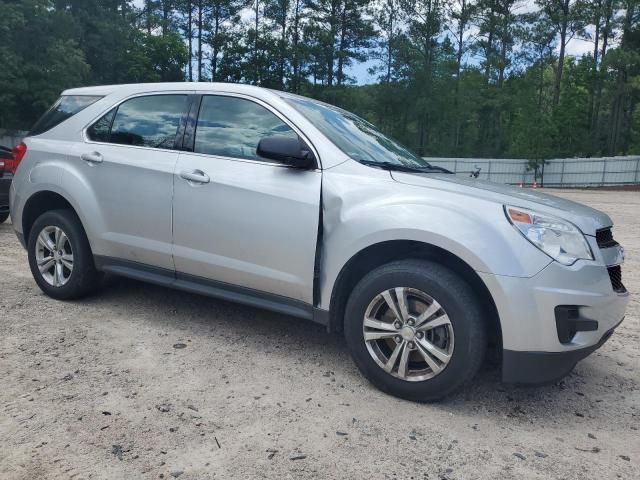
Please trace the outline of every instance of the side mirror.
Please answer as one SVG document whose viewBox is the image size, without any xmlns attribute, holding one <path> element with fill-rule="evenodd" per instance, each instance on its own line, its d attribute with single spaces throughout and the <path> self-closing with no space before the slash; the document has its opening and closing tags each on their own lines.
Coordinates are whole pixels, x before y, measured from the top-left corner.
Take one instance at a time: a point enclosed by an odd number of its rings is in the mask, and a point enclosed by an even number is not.
<svg viewBox="0 0 640 480">
<path fill-rule="evenodd" d="M 258 144 L 257 151 L 258 156 L 277 161 L 289 166 L 302 169 L 309 169 L 315 167 L 315 158 L 311 151 L 301 139 L 287 136 L 277 135 L 262 138 Z"/>
</svg>

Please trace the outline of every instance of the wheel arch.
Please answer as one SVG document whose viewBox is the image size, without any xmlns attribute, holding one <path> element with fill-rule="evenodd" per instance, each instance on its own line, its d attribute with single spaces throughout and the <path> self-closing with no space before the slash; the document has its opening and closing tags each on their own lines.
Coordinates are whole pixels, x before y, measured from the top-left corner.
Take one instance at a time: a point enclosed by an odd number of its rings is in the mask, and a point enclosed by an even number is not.
<svg viewBox="0 0 640 480">
<path fill-rule="evenodd" d="M 41 190 L 31 195 L 25 203 L 22 211 L 21 224 L 25 241 L 28 241 L 31 229 L 37 218 L 48 211 L 63 209 L 70 209 L 79 219 L 84 230 L 84 226 L 76 210 L 69 200 L 59 193 L 51 190 Z"/>
<path fill-rule="evenodd" d="M 461 276 L 463 280 L 470 284 L 482 304 L 488 335 L 491 343 L 497 346 L 501 351 L 502 345 L 501 324 L 497 308 L 489 289 L 471 266 L 456 255 L 440 247 L 427 243 L 411 240 L 390 240 L 369 245 L 358 252 L 347 261 L 337 276 L 331 292 L 329 322 L 329 330 L 337 332 L 343 331 L 344 313 L 347 301 L 356 284 L 370 271 L 392 261 L 408 259 L 417 259 L 434 261 L 452 270 Z"/>
</svg>

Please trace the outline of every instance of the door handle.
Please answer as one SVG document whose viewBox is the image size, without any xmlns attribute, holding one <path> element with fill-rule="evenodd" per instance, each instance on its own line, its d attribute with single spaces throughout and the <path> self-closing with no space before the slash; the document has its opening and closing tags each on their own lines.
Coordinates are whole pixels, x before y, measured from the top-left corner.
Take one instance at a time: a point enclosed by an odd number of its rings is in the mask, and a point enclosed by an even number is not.
<svg viewBox="0 0 640 480">
<path fill-rule="evenodd" d="M 190 182 L 202 184 L 206 184 L 210 182 L 210 178 L 207 174 L 200 170 L 195 170 L 190 172 L 186 171 L 182 171 L 180 174 L 181 178 L 182 178 Z"/>
<path fill-rule="evenodd" d="M 91 164 L 93 164 L 102 163 L 104 159 L 102 155 L 98 152 L 92 152 L 90 153 L 85 153 L 81 155 L 81 158 L 85 161 Z"/>
</svg>

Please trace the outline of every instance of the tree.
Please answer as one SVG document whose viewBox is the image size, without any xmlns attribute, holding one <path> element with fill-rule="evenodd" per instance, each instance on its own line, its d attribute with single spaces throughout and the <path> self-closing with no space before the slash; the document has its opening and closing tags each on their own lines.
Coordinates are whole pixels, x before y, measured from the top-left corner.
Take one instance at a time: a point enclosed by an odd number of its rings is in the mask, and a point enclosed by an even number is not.
<svg viewBox="0 0 640 480">
<path fill-rule="evenodd" d="M 305 49 L 301 44 L 301 40 L 303 33 L 303 27 L 302 23 L 305 18 L 304 13 L 306 8 L 306 4 L 304 0 L 292 0 L 293 4 L 292 21 L 291 28 L 289 29 L 290 47 L 291 69 L 292 67 L 290 89 L 294 92 L 298 93 L 303 79 L 302 70 L 305 53 Z"/>
<path fill-rule="evenodd" d="M 635 107 L 640 99 L 640 25 L 640 6 L 637 0 L 624 0 L 625 13 L 621 23 L 622 35 L 619 47 L 610 51 L 606 60 L 608 65 L 615 70 L 615 88 L 609 121 L 609 129 L 607 139 L 607 152 L 611 155 L 620 153 L 627 154 L 630 142 L 631 124 Z"/>
<path fill-rule="evenodd" d="M 434 111 L 432 100 L 434 73 L 434 63 L 436 59 L 437 39 L 441 32 L 444 12 L 442 2 L 438 0 L 402 0 L 402 6 L 408 20 L 408 24 L 406 36 L 406 56 L 404 60 L 407 65 L 407 72 L 412 80 L 411 84 L 416 94 L 416 105 L 422 112 L 418 117 L 418 143 L 417 150 L 420 155 L 425 155 L 429 141 L 429 128 L 431 115 Z"/>
<path fill-rule="evenodd" d="M 379 65 L 373 66 L 368 70 L 371 75 L 379 74 L 378 80 L 382 82 L 389 83 L 393 80 L 395 52 L 397 40 L 401 33 L 400 25 L 403 11 L 400 8 L 399 0 L 383 0 L 379 8 L 375 14 L 375 19 L 377 26 L 377 40 L 374 41 L 374 48 L 371 57 L 378 59 L 380 61 Z"/>
<path fill-rule="evenodd" d="M 217 81 L 219 57 L 224 51 L 231 38 L 230 32 L 234 24 L 239 23 L 239 12 L 246 6 L 246 2 L 242 0 L 210 0 L 210 5 L 211 11 L 209 23 L 209 31 L 206 36 L 206 40 L 211 50 L 210 56 L 211 66 L 211 81 Z"/>
<path fill-rule="evenodd" d="M 318 64 L 314 69 L 314 83 L 317 77 L 317 73 L 324 70 L 326 77 L 326 85 L 330 87 L 334 84 L 335 72 L 336 42 L 339 29 L 340 15 L 342 4 L 342 0 L 312 0 L 309 4 L 309 8 L 310 12 L 309 16 L 311 25 L 306 33 L 313 35 L 317 47 L 314 53 L 316 63 L 320 62 L 324 62 L 324 68 L 320 68 Z"/>
<path fill-rule="evenodd" d="M 188 59 L 188 54 L 185 44 L 177 34 L 155 35 L 138 31 L 134 36 L 127 59 L 128 67 L 127 74 L 132 82 L 161 82 L 180 81 L 184 79 L 183 69 Z"/>
<path fill-rule="evenodd" d="M 193 26 L 194 13 L 195 9 L 194 0 L 179 0 L 177 4 L 177 10 L 179 14 L 178 28 L 182 35 L 186 40 L 188 46 L 187 77 L 188 81 L 193 82 L 193 41 L 194 37 Z"/>
<path fill-rule="evenodd" d="M 285 83 L 287 64 L 287 60 L 290 56 L 288 41 L 289 16 L 291 5 L 291 0 L 270 0 L 266 2 L 265 11 L 265 17 L 273 22 L 276 30 L 275 36 L 276 36 L 275 46 L 277 62 L 277 86 L 280 90 L 285 88 Z"/>
<path fill-rule="evenodd" d="M 640 153 L 640 7 L 637 0 L 537 0 L 535 9 L 523 0 L 378 0 L 374 3 L 359 0 L 88 0 L 6 0 L 0 3 L 0 61 L 12 67 L 0 70 L 0 128 L 28 128 L 64 89 L 82 85 L 151 81 L 208 80 L 249 83 L 296 92 L 353 110 L 422 155 L 488 157 L 517 156 L 540 162 L 552 157 L 631 153 Z M 376 83 L 357 86 L 352 68 L 364 59 L 375 64 L 369 69 Z M 575 37 L 593 42 L 589 52 L 573 56 L 571 41 Z"/>
<path fill-rule="evenodd" d="M 54 100 L 65 87 L 83 85 L 90 80 L 90 67 L 81 48 L 74 35 L 74 21 L 69 13 L 51 10 L 51 2 L 44 0 L 30 0 L 18 2 L 0 2 L 0 31 L 4 37 L 0 48 L 0 63 L 11 68 L 0 68 L 0 101 L 4 107 L 0 111 L 0 126 L 16 129 L 29 129 L 37 118 Z"/>
<path fill-rule="evenodd" d="M 342 85 L 349 80 L 345 72 L 345 68 L 351 64 L 353 60 L 359 61 L 363 61 L 367 58 L 363 51 L 371 46 L 370 41 L 374 34 L 374 30 L 370 22 L 363 18 L 366 12 L 365 8 L 368 3 L 366 0 L 344 0 L 341 6 L 339 21 L 339 30 L 337 50 L 337 58 L 336 81 L 337 85 Z"/>
<path fill-rule="evenodd" d="M 603 0 L 601 11 L 601 15 L 602 29 L 601 33 L 602 43 L 602 48 L 599 56 L 600 60 L 600 66 L 596 78 L 595 92 L 593 104 L 593 108 L 590 112 L 591 120 L 591 135 L 596 143 L 599 136 L 599 125 L 598 121 L 600 114 L 600 109 L 602 94 L 603 82 L 607 72 L 604 71 L 605 65 L 604 61 L 612 32 L 612 23 L 614 11 L 614 0 Z M 597 67 L 597 61 L 595 53 L 594 57 Z M 598 46 L 597 35 L 595 45 Z"/>
<path fill-rule="evenodd" d="M 197 60 L 197 73 L 198 81 L 203 81 L 203 61 L 204 57 L 203 44 L 203 39 L 205 35 L 204 31 L 206 14 L 205 10 L 206 6 L 205 0 L 195 0 L 196 30 L 195 37 L 197 41 L 196 62 Z"/>
<path fill-rule="evenodd" d="M 585 21 L 583 5 L 577 0 L 536 0 L 536 2 L 541 8 L 543 13 L 548 19 L 550 24 L 554 26 L 555 31 L 559 38 L 559 51 L 555 78 L 553 100 L 553 106 L 556 107 L 559 102 L 561 91 L 562 77 L 565 66 L 565 57 L 567 44 L 576 34 L 584 34 Z"/>
<path fill-rule="evenodd" d="M 546 17 L 533 13 L 523 15 L 523 29 L 521 33 L 522 42 L 525 47 L 523 54 L 525 59 L 530 65 L 529 69 L 538 71 L 536 86 L 537 95 L 536 110 L 541 114 L 543 110 L 543 101 L 546 84 L 546 75 L 553 60 L 553 55 L 555 44 L 555 32 Z"/>
</svg>

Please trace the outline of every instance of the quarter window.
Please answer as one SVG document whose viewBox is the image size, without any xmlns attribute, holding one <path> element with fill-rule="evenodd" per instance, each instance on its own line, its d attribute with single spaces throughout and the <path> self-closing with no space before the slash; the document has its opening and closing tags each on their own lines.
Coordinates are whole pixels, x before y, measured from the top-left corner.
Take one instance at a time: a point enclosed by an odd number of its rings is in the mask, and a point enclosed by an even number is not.
<svg viewBox="0 0 640 480">
<path fill-rule="evenodd" d="M 90 140 L 104 142 L 108 142 L 111 126 L 115 113 L 116 109 L 113 109 L 96 122 L 87 130 L 87 134 Z"/>
<path fill-rule="evenodd" d="M 298 137 L 295 131 L 269 110 L 262 106 L 252 101 L 240 98 L 224 96 L 203 96 L 196 129 L 194 151 L 198 153 L 253 160 L 262 160 L 256 152 L 259 141 L 264 137 L 273 135 Z"/>
<path fill-rule="evenodd" d="M 87 131 L 88 137 L 92 140 L 119 144 L 169 149 L 173 149 L 180 122 L 187 105 L 187 95 L 154 95 L 134 98 L 125 102 L 118 106 L 117 110 L 109 112 L 90 127 Z"/>
</svg>

